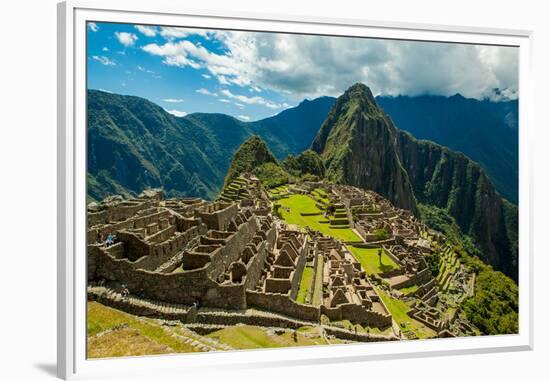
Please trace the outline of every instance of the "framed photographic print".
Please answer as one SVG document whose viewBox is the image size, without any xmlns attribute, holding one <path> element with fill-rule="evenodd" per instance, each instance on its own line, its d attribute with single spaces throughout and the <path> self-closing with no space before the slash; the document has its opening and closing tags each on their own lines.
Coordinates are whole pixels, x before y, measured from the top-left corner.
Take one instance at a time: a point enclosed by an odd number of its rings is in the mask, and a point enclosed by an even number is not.
<svg viewBox="0 0 550 381">
<path fill-rule="evenodd" d="M 69 378 L 194 369 L 213 364 L 220 366 L 391 358 L 530 349 L 532 345 L 532 259 L 530 34 L 526 31 L 373 22 L 365 21 L 191 11 L 144 2 L 75 1 L 59 4 L 59 138 L 58 142 L 59 266 L 59 376 Z"/>
</svg>

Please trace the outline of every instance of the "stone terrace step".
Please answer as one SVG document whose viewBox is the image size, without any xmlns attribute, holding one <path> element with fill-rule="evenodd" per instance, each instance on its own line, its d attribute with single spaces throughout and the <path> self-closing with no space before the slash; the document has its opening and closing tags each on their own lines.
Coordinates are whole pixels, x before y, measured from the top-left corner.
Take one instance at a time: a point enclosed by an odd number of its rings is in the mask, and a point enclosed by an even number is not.
<svg viewBox="0 0 550 381">
<path fill-rule="evenodd" d="M 133 296 L 125 298 L 118 292 L 110 288 L 95 286 L 88 286 L 88 298 L 129 313 L 135 315 L 168 320 L 179 320 L 183 322 L 187 321 L 190 310 L 195 308 L 176 304 L 172 304 L 144 299 Z M 193 320 L 202 325 L 228 325 L 245 324 L 268 327 L 279 327 L 283 326 L 294 329 L 304 326 L 314 326 L 318 324 L 288 317 L 284 315 L 267 311 L 252 309 L 244 311 L 231 311 L 213 308 L 202 308 L 197 311 L 196 316 Z M 395 339 L 384 336 L 369 334 L 355 334 L 344 329 L 328 326 L 322 326 L 332 335 L 346 340 L 365 341 L 384 341 Z M 208 348 L 209 344 L 204 347 Z"/>
<path fill-rule="evenodd" d="M 225 344 L 219 342 L 213 339 L 206 337 L 200 335 L 185 327 L 181 326 L 174 327 L 164 326 L 163 329 L 170 335 L 189 344 L 199 350 L 204 351 L 223 351 L 234 350 L 235 348 Z"/>
<path fill-rule="evenodd" d="M 186 306 L 178 304 L 172 304 L 141 298 L 131 295 L 127 297 L 123 297 L 121 293 L 110 288 L 95 286 L 89 286 L 87 291 L 89 299 L 97 301 L 102 304 L 113 307 L 132 314 L 140 316 L 144 316 L 160 318 L 167 320 L 186 320 L 189 313 L 193 307 Z"/>
</svg>

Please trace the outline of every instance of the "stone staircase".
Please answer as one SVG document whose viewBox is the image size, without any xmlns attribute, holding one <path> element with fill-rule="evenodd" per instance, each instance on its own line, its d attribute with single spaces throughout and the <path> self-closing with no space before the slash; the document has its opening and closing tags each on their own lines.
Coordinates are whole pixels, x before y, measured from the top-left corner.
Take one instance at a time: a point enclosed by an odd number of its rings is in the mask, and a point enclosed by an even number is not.
<svg viewBox="0 0 550 381">
<path fill-rule="evenodd" d="M 171 336 L 191 346 L 200 351 L 206 352 L 217 351 L 224 351 L 235 350 L 235 348 L 211 338 L 205 337 L 180 324 L 177 324 L 173 326 L 165 324 L 163 326 L 164 331 Z"/>
<path fill-rule="evenodd" d="M 438 289 L 436 287 L 432 287 L 427 293 L 423 295 L 421 299 L 424 301 L 427 301 L 437 293 Z"/>
<path fill-rule="evenodd" d="M 132 295 L 125 297 L 118 291 L 110 288 L 98 286 L 89 286 L 87 290 L 89 300 L 95 300 L 102 304 L 116 308 L 134 315 L 152 317 L 168 320 L 174 320 L 187 321 L 190 316 L 196 312 L 196 308 L 178 304 L 174 304 L 151 300 L 137 297 Z"/>
</svg>

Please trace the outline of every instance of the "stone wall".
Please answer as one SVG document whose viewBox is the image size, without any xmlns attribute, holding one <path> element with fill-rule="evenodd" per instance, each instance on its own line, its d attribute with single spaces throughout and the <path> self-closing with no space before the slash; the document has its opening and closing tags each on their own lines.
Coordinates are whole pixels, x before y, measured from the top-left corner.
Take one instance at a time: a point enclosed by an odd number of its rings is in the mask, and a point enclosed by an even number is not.
<svg viewBox="0 0 550 381">
<path fill-rule="evenodd" d="M 397 289 L 408 287 L 414 285 L 421 285 L 429 282 L 432 277 L 431 271 L 427 268 L 426 268 L 416 273 L 411 274 L 409 278 L 402 282 L 393 285 L 392 288 Z"/>
<path fill-rule="evenodd" d="M 219 285 L 208 277 L 206 267 L 194 270 L 172 273 L 163 273 L 134 268 L 131 262 L 127 258 L 119 259 L 114 258 L 95 247 L 89 247 L 88 258 L 89 277 L 114 281 L 126 284 L 131 293 L 143 292 L 147 298 L 156 300 L 190 305 L 198 301 L 207 306 L 235 309 L 240 309 L 246 306 L 244 290 L 244 285 Z"/>
<path fill-rule="evenodd" d="M 238 212 L 238 208 L 237 204 L 230 204 L 217 203 L 208 205 L 202 209 L 197 211 L 197 216 L 207 225 L 209 229 L 222 230 L 227 230 L 229 224 L 236 216 Z"/>
<path fill-rule="evenodd" d="M 256 286 L 260 280 L 265 263 L 265 261 L 269 253 L 267 249 L 271 250 L 274 246 L 276 238 L 276 230 L 275 226 L 271 226 L 265 233 L 266 239 L 259 243 L 257 247 L 257 253 L 250 261 L 247 265 L 247 273 L 245 281 L 245 288 L 249 290 L 253 290 Z"/>
<path fill-rule="evenodd" d="M 361 306 L 353 303 L 346 303 L 333 308 L 330 308 L 323 305 L 321 307 L 321 313 L 327 316 L 331 321 L 345 320 L 349 320 L 352 322 L 357 323 L 366 324 L 372 327 L 377 327 L 383 329 L 392 325 L 392 318 L 390 314 L 384 315 L 372 310 L 368 310 Z"/>
<path fill-rule="evenodd" d="M 259 228 L 258 223 L 255 217 L 251 216 L 248 220 L 239 226 L 237 232 L 228 238 L 224 246 L 222 246 L 220 250 L 211 255 L 211 262 L 207 269 L 208 275 L 213 279 L 217 279 L 218 276 L 226 271 L 232 263 L 238 260 L 241 253 L 253 238 Z"/>
<path fill-rule="evenodd" d="M 299 254 L 295 270 L 293 274 L 291 275 L 291 279 L 290 298 L 294 300 L 296 299 L 299 289 L 303 272 L 305 266 L 308 246 L 307 240 L 305 240 L 304 245 L 299 248 Z"/>
<path fill-rule="evenodd" d="M 123 242 L 126 256 L 129 260 L 134 262 L 142 257 L 150 255 L 152 252 L 152 246 L 148 244 L 135 234 L 130 232 L 125 231 L 121 231 L 117 233 L 117 239 Z"/>
<path fill-rule="evenodd" d="M 100 279 L 115 280 L 126 284 L 132 292 L 142 291 L 150 298 L 158 300 L 176 303 L 189 304 L 200 301 L 206 306 L 220 307 L 238 309 L 246 307 L 244 284 L 234 285 L 219 285 L 214 280 L 221 274 L 225 272 L 231 263 L 238 260 L 241 252 L 252 239 L 258 228 L 258 224 L 254 216 L 250 215 L 247 221 L 238 226 L 237 231 L 227 239 L 225 244 L 208 257 L 211 261 L 200 267 L 187 271 L 168 273 L 160 273 L 143 269 L 142 262 L 154 260 L 152 255 L 142 257 L 134 262 L 127 258 L 116 258 L 103 252 L 100 246 L 88 246 L 89 268 L 89 279 Z M 194 227 L 199 230 L 199 225 Z"/>
<path fill-rule="evenodd" d="M 204 306 L 211 307 L 216 307 L 241 310 L 247 308 L 245 293 L 245 286 L 243 282 L 239 284 L 223 284 L 212 287 L 207 290 L 204 296 L 201 300 L 201 302 Z"/>
<path fill-rule="evenodd" d="M 212 325 L 231 325 L 244 324 L 256 326 L 286 328 L 295 329 L 312 324 L 306 321 L 298 321 L 273 314 L 254 314 L 234 313 L 222 311 L 217 312 L 211 311 L 202 311 L 200 309 L 196 317 L 196 323 Z"/>
<path fill-rule="evenodd" d="M 109 296 L 104 292 L 95 292 L 88 290 L 88 301 L 96 301 L 104 305 L 138 316 L 143 316 L 168 320 L 179 320 L 185 322 L 195 319 L 193 317 L 196 313 L 196 308 L 192 306 L 188 307 L 177 305 L 172 305 L 167 308 L 165 304 L 154 301 L 138 299 L 133 297 L 126 298 Z"/>
<path fill-rule="evenodd" d="M 125 220 L 135 215 L 138 211 L 148 209 L 153 203 L 150 201 L 140 201 L 136 202 L 130 201 L 126 201 L 115 206 L 109 207 L 98 212 L 87 212 L 87 222 L 89 227 L 91 227 L 100 224 L 106 224 L 112 222 Z"/>
<path fill-rule="evenodd" d="M 248 306 L 254 306 L 259 308 L 276 312 L 295 318 L 310 321 L 319 321 L 320 317 L 320 308 L 308 305 L 299 304 L 290 299 L 288 295 L 271 293 L 264 293 L 251 290 L 246 290 L 246 300 Z"/>
<path fill-rule="evenodd" d="M 371 334 L 364 334 L 356 333 L 335 327 L 323 326 L 326 333 L 340 339 L 353 341 L 366 342 L 394 341 L 399 339 L 393 336 L 387 336 Z"/>
</svg>

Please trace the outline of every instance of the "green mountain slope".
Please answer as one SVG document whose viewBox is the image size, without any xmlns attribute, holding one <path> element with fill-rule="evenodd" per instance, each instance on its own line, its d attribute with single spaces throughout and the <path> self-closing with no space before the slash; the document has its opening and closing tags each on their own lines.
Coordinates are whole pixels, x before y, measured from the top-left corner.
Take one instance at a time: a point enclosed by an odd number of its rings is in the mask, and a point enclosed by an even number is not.
<svg viewBox="0 0 550 381">
<path fill-rule="evenodd" d="M 446 211 L 456 222 L 463 233 L 470 236 L 479 248 L 482 259 L 517 280 L 517 228 L 517 208 L 502 199 L 481 167 L 463 155 L 428 141 L 418 141 L 409 134 L 397 129 L 391 120 L 376 103 L 368 87 L 358 83 L 346 91 L 336 102 L 312 144 L 312 148 L 323 157 L 327 171 L 327 177 L 337 182 L 375 190 L 385 196 L 397 206 L 418 213 L 417 202 L 433 205 Z"/>
<path fill-rule="evenodd" d="M 224 152 L 217 149 L 218 145 L 211 132 L 185 119 L 173 117 L 158 106 L 139 97 L 123 96 L 91 90 L 88 94 L 88 195 L 95 199 L 100 199 L 110 194 L 117 193 L 133 195 L 148 187 L 163 187 L 169 196 L 186 195 L 194 195 L 209 198 L 216 194 L 225 174 L 225 168 L 219 166 L 225 161 Z"/>
<path fill-rule="evenodd" d="M 288 175 L 280 165 L 263 140 L 259 137 L 255 135 L 246 140 L 238 149 L 235 153 L 224 182 L 226 186 L 241 175 L 245 173 L 253 174 L 258 177 L 265 187 L 270 188 L 284 184 L 288 182 Z"/>
<path fill-rule="evenodd" d="M 182 118 L 173 116 L 160 107 L 149 101 L 139 97 L 118 95 L 95 90 L 88 90 L 88 196 L 93 199 L 100 199 L 111 194 L 135 195 L 147 187 L 163 187 L 168 196 L 197 196 L 209 199 L 215 199 L 224 183 L 224 179 L 230 164 L 228 158 L 232 157 L 239 146 L 249 137 L 256 134 L 265 140 L 277 158 L 282 159 L 289 154 L 298 154 L 307 147 L 332 104 L 333 99 L 326 97 L 303 102 L 295 108 L 287 109 L 273 117 L 258 121 L 246 123 L 224 114 L 213 114 L 195 113 Z"/>
<path fill-rule="evenodd" d="M 308 148 L 334 103 L 334 98 L 330 97 L 322 97 L 312 100 L 304 100 L 296 107 L 285 110 L 275 116 L 253 122 L 248 124 L 252 131 L 263 139 L 270 148 L 278 160 L 283 160 L 287 155 L 291 154 L 295 155 L 300 153 Z"/>
<path fill-rule="evenodd" d="M 312 150 L 309 149 L 296 156 L 292 155 L 288 155 L 286 159 L 282 163 L 282 165 L 288 172 L 297 177 L 309 176 L 311 178 L 312 176 L 321 179 L 325 177 L 325 168 L 323 160 L 319 154 Z"/>
<path fill-rule="evenodd" d="M 410 132 L 414 137 L 432 141 L 447 147 L 453 150 L 462 152 L 481 165 L 491 179 L 499 193 L 512 202 L 517 203 L 518 195 L 518 137 L 517 132 L 518 100 L 493 102 L 489 100 L 481 100 L 469 99 L 457 94 L 451 97 L 428 95 L 412 97 L 407 96 L 389 97 L 377 97 L 376 101 L 391 118 L 400 129 Z"/>
<path fill-rule="evenodd" d="M 225 184 L 229 183 L 243 173 L 252 173 L 255 168 L 266 163 L 277 163 L 275 158 L 261 138 L 257 136 L 252 136 L 242 143 L 234 155 L 233 159 L 230 166 L 225 179 Z"/>
</svg>

